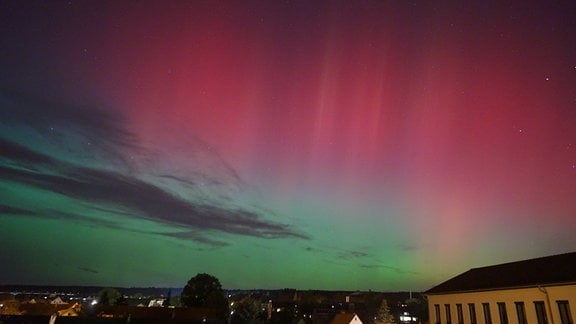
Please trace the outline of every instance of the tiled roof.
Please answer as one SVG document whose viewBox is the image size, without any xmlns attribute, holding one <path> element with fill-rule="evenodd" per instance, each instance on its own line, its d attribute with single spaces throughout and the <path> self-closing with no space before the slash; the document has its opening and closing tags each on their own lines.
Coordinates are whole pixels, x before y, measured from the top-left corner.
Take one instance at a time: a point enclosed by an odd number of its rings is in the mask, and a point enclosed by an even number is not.
<svg viewBox="0 0 576 324">
<path fill-rule="evenodd" d="M 532 286 L 558 284 L 576 283 L 576 252 L 550 256 L 514 262 L 472 269 L 442 283 L 432 288 L 425 292 L 427 294 L 439 294 L 453 292 L 478 291 L 511 288 L 528 287 Z"/>
<path fill-rule="evenodd" d="M 340 313 L 335 315 L 331 322 L 331 324 L 347 324 L 351 323 L 354 318 L 357 315 L 353 313 Z"/>
</svg>

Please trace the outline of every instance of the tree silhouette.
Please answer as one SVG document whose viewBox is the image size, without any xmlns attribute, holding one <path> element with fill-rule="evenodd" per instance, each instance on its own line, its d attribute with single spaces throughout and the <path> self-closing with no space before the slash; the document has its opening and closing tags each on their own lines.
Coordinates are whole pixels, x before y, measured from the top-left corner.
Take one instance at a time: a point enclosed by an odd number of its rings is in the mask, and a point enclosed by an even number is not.
<svg viewBox="0 0 576 324">
<path fill-rule="evenodd" d="M 108 287 L 101 290 L 98 294 L 98 300 L 99 304 L 104 305 L 118 305 L 118 304 L 123 302 L 123 295 L 117 290 L 113 288 Z"/>
<path fill-rule="evenodd" d="M 220 283 L 216 277 L 205 273 L 200 273 L 193 277 L 188 281 L 181 294 L 180 299 L 181 305 L 187 307 L 203 307 L 217 310 L 218 314 L 223 318 L 227 318 L 229 309 L 228 305 L 228 301 L 225 296 Z"/>
<path fill-rule="evenodd" d="M 168 307 L 171 306 L 171 289 L 169 289 L 166 300 L 164 301 L 163 305 L 164 307 Z"/>
<path fill-rule="evenodd" d="M 204 273 L 200 273 L 193 277 L 188 281 L 181 294 L 181 304 L 186 307 L 206 307 L 210 294 L 215 292 L 223 295 L 223 291 L 219 280 L 214 276 Z"/>
<path fill-rule="evenodd" d="M 394 324 L 396 323 L 393 315 L 391 314 L 390 309 L 387 303 L 386 299 L 383 299 L 377 312 L 376 317 L 376 318 L 373 323 L 382 324 Z"/>
<path fill-rule="evenodd" d="M 231 323 L 237 324 L 244 323 L 264 323 L 266 319 L 266 312 L 262 309 L 260 300 L 249 297 L 237 303 L 235 307 L 234 312 L 231 316 Z"/>
</svg>

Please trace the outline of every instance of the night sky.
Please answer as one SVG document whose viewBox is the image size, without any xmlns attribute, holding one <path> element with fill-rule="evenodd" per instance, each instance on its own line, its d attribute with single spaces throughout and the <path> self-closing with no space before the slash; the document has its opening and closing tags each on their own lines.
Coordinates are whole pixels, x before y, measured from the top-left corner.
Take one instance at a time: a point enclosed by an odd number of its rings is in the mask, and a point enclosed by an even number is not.
<svg viewBox="0 0 576 324">
<path fill-rule="evenodd" d="M 469 268 L 574 251 L 576 242 L 576 5 L 570 1 L 228 1 L 0 1 L 0 284 L 24 284 L 182 287 L 195 273 L 206 272 L 218 277 L 225 288 L 278 288 L 394 291 L 427 289 Z"/>
</svg>

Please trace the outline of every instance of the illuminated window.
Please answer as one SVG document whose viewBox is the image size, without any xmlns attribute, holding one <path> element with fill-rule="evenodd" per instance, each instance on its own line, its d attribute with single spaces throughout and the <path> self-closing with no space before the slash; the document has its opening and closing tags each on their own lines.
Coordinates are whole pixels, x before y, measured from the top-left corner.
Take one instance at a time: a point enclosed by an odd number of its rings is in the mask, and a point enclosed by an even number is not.
<svg viewBox="0 0 576 324">
<path fill-rule="evenodd" d="M 568 301 L 564 300 L 562 301 L 557 301 L 561 322 L 561 324 L 573 324 Z"/>
<path fill-rule="evenodd" d="M 508 318 L 506 308 L 506 306 L 504 302 L 498 302 L 497 304 L 498 306 L 500 322 L 502 324 L 508 324 Z"/>
<path fill-rule="evenodd" d="M 434 305 L 435 311 L 435 322 L 436 324 L 440 324 L 440 308 L 438 304 L 436 304 Z"/>
<path fill-rule="evenodd" d="M 462 304 L 456 304 L 457 314 L 457 316 L 458 324 L 463 324 L 464 322 L 462 306 Z"/>
<path fill-rule="evenodd" d="M 445 304 L 446 321 L 446 324 L 451 324 L 451 315 L 450 306 L 449 304 Z"/>
<path fill-rule="evenodd" d="M 534 302 L 536 312 L 538 323 L 539 324 L 547 324 L 547 320 L 546 311 L 545 305 L 543 301 L 538 301 Z"/>
<path fill-rule="evenodd" d="M 475 305 L 476 304 L 471 303 L 469 304 L 468 305 L 470 317 L 470 320 L 471 324 L 477 324 L 476 314 Z"/>
<path fill-rule="evenodd" d="M 522 302 L 515 302 L 516 312 L 519 324 L 527 324 L 526 314 L 525 309 L 524 303 Z"/>
<path fill-rule="evenodd" d="M 489 303 L 483 303 L 482 305 L 483 309 L 483 313 L 485 321 L 485 324 L 492 324 L 492 321 L 490 311 L 490 307 Z"/>
</svg>

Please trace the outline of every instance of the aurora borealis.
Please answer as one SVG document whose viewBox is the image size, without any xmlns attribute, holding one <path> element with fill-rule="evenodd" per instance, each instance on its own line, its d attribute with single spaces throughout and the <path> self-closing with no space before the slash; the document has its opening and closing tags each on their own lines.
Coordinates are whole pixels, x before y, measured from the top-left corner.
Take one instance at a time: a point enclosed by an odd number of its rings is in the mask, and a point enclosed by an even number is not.
<svg viewBox="0 0 576 324">
<path fill-rule="evenodd" d="M 195 273 L 206 272 L 217 276 L 225 288 L 280 288 L 383 291 L 427 289 L 469 268 L 573 251 L 576 247 L 576 8 L 570 1 L 248 1 L 0 1 L 0 255 L 0 284 L 100 285 L 107 286 L 182 286 Z"/>
</svg>

